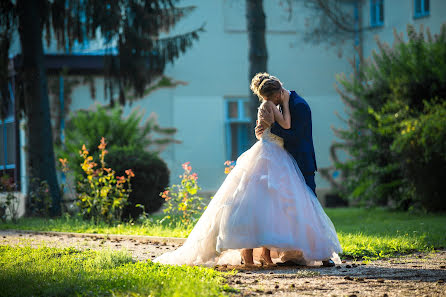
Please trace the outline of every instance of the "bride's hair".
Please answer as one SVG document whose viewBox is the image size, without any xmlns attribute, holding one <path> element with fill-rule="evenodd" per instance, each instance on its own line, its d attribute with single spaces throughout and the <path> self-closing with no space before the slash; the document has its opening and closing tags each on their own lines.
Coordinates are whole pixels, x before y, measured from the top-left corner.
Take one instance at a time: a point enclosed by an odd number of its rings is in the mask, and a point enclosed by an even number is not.
<svg viewBox="0 0 446 297">
<path fill-rule="evenodd" d="M 269 97 L 282 89 L 282 84 L 278 78 L 269 74 L 265 72 L 263 73 L 258 73 L 253 77 L 250 85 L 250 89 L 259 97 L 259 100 L 263 100 Z"/>
</svg>

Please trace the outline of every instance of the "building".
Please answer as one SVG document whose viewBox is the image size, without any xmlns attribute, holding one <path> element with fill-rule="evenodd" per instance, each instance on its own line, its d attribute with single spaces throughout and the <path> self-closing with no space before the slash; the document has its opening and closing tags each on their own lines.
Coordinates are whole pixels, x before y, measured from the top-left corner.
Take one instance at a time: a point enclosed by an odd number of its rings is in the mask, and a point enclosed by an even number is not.
<svg viewBox="0 0 446 297">
<path fill-rule="evenodd" d="M 247 117 L 245 106 L 249 95 L 248 60 L 248 44 L 244 1 L 228 0 L 184 0 L 180 5 L 195 5 L 197 10 L 180 22 L 172 34 L 194 29 L 205 23 L 205 32 L 200 35 L 200 40 L 173 64 L 167 67 L 165 75 L 178 83 L 175 87 L 156 90 L 148 96 L 125 107 L 126 113 L 135 108 L 144 109 L 147 117 L 152 112 L 157 113 L 159 122 L 162 126 L 179 128 L 176 138 L 183 142 L 169 147 L 161 154 L 171 170 L 171 183 L 176 183 L 182 171 L 181 164 L 188 160 L 199 177 L 199 183 L 207 193 L 212 194 L 224 180 L 224 162 L 235 158 L 247 149 Z M 332 166 L 328 150 L 335 138 L 331 126 L 342 127 L 343 123 L 335 114 L 344 115 L 344 107 L 334 87 L 336 73 L 351 73 L 350 59 L 355 55 L 354 45 L 362 45 L 364 57 L 368 57 L 376 47 L 375 36 L 386 42 L 392 43 L 394 29 L 399 32 L 405 32 L 407 24 L 423 25 L 435 33 L 446 20 L 446 2 L 442 0 L 379 0 L 347 1 L 345 8 L 358 16 L 359 27 L 364 29 L 355 37 L 335 47 L 324 44 L 318 45 L 303 42 L 306 19 L 312 16 L 311 12 L 303 6 L 303 1 L 263 0 L 267 19 L 268 71 L 282 79 L 286 88 L 294 90 L 308 101 L 313 114 L 313 135 L 318 165 L 321 168 Z M 14 138 L 10 126 L 14 121 L 9 117 L 3 124 L 1 168 L 12 169 L 20 167 L 21 192 L 26 193 L 26 163 L 24 151 L 26 140 L 19 126 Z M 97 91 L 96 100 L 92 100 L 88 84 L 78 85 L 73 90 L 69 111 L 92 108 L 95 103 L 104 103 L 103 85 L 104 81 L 100 74 L 94 72 L 94 82 Z M 100 42 L 91 42 L 87 48 L 80 46 L 76 50 L 79 56 L 100 53 Z M 329 184 L 317 174 L 316 181 L 320 198 L 329 190 Z M 58 53 L 53 45 L 46 49 L 48 57 L 56 59 Z M 10 158 L 15 146 L 17 151 L 15 161 Z M 21 51 L 16 42 L 13 54 Z"/>
</svg>

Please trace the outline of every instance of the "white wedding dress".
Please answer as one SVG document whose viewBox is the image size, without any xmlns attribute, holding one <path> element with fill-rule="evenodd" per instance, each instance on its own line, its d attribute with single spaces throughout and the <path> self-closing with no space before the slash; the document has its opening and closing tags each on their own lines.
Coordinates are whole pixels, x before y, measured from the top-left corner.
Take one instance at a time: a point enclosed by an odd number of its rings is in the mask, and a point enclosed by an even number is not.
<svg viewBox="0 0 446 297">
<path fill-rule="evenodd" d="M 277 258 L 272 261 L 291 260 L 308 265 L 317 265 L 322 260 L 332 259 L 336 263 L 341 263 L 338 255 L 342 250 L 334 227 L 312 191 L 307 185 L 294 159 L 283 147 L 283 139 L 270 132 L 268 127 L 261 139 L 237 159 L 236 165 L 228 175 L 183 245 L 175 251 L 166 253 L 156 258 L 154 262 L 177 265 L 181 264 L 211 266 L 224 264 L 235 265 L 241 264 L 240 248 L 268 247 Z"/>
</svg>

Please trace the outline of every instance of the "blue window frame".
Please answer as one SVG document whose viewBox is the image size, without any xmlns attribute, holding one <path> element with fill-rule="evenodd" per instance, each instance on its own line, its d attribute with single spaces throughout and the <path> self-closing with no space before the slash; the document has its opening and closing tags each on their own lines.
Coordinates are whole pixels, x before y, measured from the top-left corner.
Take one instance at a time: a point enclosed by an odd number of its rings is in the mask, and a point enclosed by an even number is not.
<svg viewBox="0 0 446 297">
<path fill-rule="evenodd" d="M 4 121 L 0 121 L 0 163 L 0 170 L 15 169 L 15 123 L 12 117 L 7 117 Z"/>
<path fill-rule="evenodd" d="M 16 135 L 16 127 L 14 117 L 14 111 L 13 107 L 14 103 L 14 95 L 12 91 L 12 86 L 10 82 L 8 82 L 8 86 L 10 95 L 8 109 L 6 112 L 6 116 L 4 120 L 0 120 L 0 170 L 5 171 L 11 169 L 15 169 L 15 165 Z"/>
<path fill-rule="evenodd" d="M 9 100 L 8 109 L 6 112 L 6 117 L 0 121 L 0 176 L 7 174 L 13 181 L 16 185 L 16 190 L 20 190 L 20 174 L 19 169 L 20 166 L 18 162 L 20 157 L 17 149 L 19 146 L 18 141 L 18 129 L 14 114 L 14 95 L 11 82 L 8 82 L 8 85 L 10 96 L 7 100 Z"/>
<path fill-rule="evenodd" d="M 430 12 L 430 5 L 429 0 L 414 0 L 414 18 L 419 18 L 429 16 Z"/>
<path fill-rule="evenodd" d="M 370 23 L 371 27 L 379 27 L 384 25 L 384 0 L 370 0 Z"/>
<path fill-rule="evenodd" d="M 226 154 L 227 160 L 235 160 L 245 151 L 249 148 L 248 136 L 250 119 L 249 112 L 249 98 L 227 98 L 225 101 L 225 117 L 226 133 Z"/>
</svg>

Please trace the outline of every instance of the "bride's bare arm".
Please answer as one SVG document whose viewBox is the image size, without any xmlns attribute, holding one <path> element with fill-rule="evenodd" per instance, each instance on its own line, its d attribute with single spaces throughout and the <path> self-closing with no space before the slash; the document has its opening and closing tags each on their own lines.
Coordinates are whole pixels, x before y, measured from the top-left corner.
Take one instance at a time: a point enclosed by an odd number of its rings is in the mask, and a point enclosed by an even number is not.
<svg viewBox="0 0 446 297">
<path fill-rule="evenodd" d="M 291 118 L 290 114 L 289 105 L 287 104 L 283 104 L 282 109 L 282 114 L 279 110 L 273 103 L 269 101 L 265 101 L 261 106 L 260 108 L 268 108 L 268 109 L 273 111 L 274 117 L 274 121 L 278 123 L 282 128 L 286 129 L 290 129 L 291 125 Z"/>
</svg>

